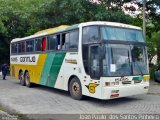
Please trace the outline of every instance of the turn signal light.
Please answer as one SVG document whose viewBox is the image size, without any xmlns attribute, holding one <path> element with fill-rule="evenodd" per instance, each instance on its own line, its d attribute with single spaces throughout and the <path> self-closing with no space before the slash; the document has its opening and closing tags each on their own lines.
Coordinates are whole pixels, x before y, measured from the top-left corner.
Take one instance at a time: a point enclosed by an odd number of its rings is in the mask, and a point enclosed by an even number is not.
<svg viewBox="0 0 160 120">
<path fill-rule="evenodd" d="M 105 86 L 110 86 L 110 82 L 105 82 Z"/>
</svg>

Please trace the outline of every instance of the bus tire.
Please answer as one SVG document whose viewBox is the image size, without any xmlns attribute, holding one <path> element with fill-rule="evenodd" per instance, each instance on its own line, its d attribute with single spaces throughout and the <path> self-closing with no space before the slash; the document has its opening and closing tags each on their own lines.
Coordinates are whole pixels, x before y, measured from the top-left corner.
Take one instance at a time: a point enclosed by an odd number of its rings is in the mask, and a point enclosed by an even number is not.
<svg viewBox="0 0 160 120">
<path fill-rule="evenodd" d="M 77 77 L 73 77 L 70 82 L 69 87 L 69 91 L 72 98 L 77 100 L 81 100 L 83 97 L 82 93 L 82 89 L 81 84 L 78 78 Z"/>
<path fill-rule="evenodd" d="M 22 70 L 19 74 L 20 85 L 21 84 L 23 86 L 25 86 L 25 82 L 23 73 Z"/>
<path fill-rule="evenodd" d="M 26 72 L 25 75 L 24 79 L 25 79 L 26 86 L 28 87 L 32 87 L 32 83 L 30 81 L 30 77 L 29 72 Z"/>
</svg>

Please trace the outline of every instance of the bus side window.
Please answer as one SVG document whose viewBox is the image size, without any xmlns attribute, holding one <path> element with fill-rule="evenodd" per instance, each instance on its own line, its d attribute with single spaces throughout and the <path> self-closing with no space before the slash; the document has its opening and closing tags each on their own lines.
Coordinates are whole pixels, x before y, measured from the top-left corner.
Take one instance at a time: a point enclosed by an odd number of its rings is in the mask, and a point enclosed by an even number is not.
<svg viewBox="0 0 160 120">
<path fill-rule="evenodd" d="M 56 36 L 56 48 L 57 50 L 61 49 L 61 45 L 60 40 L 61 39 L 60 34 Z"/>
<path fill-rule="evenodd" d="M 26 52 L 33 52 L 34 50 L 34 40 L 30 40 L 26 41 Z"/>
<path fill-rule="evenodd" d="M 97 42 L 99 38 L 99 31 L 97 26 L 87 26 L 89 27 L 84 27 L 83 30 L 83 42 L 82 40 L 83 44 L 88 44 L 90 42 Z"/>
<path fill-rule="evenodd" d="M 69 47 L 71 49 L 78 49 L 78 43 L 79 37 L 78 30 L 73 30 L 75 31 L 71 31 L 70 33 L 69 44 L 70 42 Z"/>
<path fill-rule="evenodd" d="M 19 42 L 18 45 L 18 53 L 22 53 L 25 52 L 25 42 Z"/>
<path fill-rule="evenodd" d="M 25 42 L 22 42 L 21 45 L 21 52 L 25 52 Z"/>
<path fill-rule="evenodd" d="M 19 41 L 18 46 L 18 53 L 21 53 L 21 45 Z"/>
<path fill-rule="evenodd" d="M 69 43 L 70 35 L 71 34 L 67 33 L 65 35 L 65 48 L 68 49 L 69 47 Z"/>
<path fill-rule="evenodd" d="M 17 53 L 17 48 L 18 50 L 17 43 L 12 43 L 11 48 L 11 53 Z"/>
<path fill-rule="evenodd" d="M 61 43 L 62 47 L 62 50 L 67 50 L 69 47 L 69 33 L 63 33 L 62 35 L 62 39 Z"/>
<path fill-rule="evenodd" d="M 62 39 L 61 43 L 62 47 L 62 51 L 63 50 L 67 49 L 65 47 L 65 41 L 66 43 L 65 37 L 65 33 L 62 34 Z"/>
<path fill-rule="evenodd" d="M 54 35 L 49 35 L 47 39 L 48 49 L 49 50 L 56 50 L 56 36 Z"/>
<path fill-rule="evenodd" d="M 35 41 L 35 51 L 42 51 L 42 39 L 41 38 L 37 38 Z"/>
<path fill-rule="evenodd" d="M 42 51 L 46 51 L 46 41 L 47 43 L 46 38 L 45 36 L 43 39 L 42 37 Z"/>
</svg>

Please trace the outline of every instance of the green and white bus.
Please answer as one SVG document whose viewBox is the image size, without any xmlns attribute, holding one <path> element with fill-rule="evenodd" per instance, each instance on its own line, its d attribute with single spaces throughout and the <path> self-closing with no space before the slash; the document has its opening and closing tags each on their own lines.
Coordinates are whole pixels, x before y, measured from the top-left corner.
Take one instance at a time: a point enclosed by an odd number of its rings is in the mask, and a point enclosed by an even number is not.
<svg viewBox="0 0 160 120">
<path fill-rule="evenodd" d="M 11 75 L 15 78 L 20 80 L 21 85 L 29 87 L 34 83 L 59 89 L 69 91 L 71 96 L 75 99 L 82 99 L 83 95 L 105 100 L 147 93 L 149 88 L 149 72 L 147 54 L 147 50 L 145 40 L 141 28 L 134 26 L 120 23 L 110 22 L 96 21 L 90 22 L 82 23 L 70 26 L 63 25 L 58 27 L 45 30 L 39 32 L 33 35 L 26 37 L 13 39 L 10 46 L 11 52 L 10 58 L 11 70 Z"/>
</svg>

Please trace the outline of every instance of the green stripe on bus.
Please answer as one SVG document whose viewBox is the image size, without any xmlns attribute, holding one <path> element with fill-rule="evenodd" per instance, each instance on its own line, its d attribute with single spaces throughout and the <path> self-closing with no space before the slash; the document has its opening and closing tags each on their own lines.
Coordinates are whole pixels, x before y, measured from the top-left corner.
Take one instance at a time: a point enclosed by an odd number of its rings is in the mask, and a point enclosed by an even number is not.
<svg viewBox="0 0 160 120">
<path fill-rule="evenodd" d="M 48 55 L 45 62 L 43 70 L 41 75 L 40 84 L 45 85 L 50 87 L 54 87 L 59 73 L 60 69 L 62 65 L 62 63 L 66 54 L 67 53 L 51 53 L 53 54 L 48 54 Z"/>
<path fill-rule="evenodd" d="M 143 76 L 135 76 L 137 77 L 133 77 L 132 80 L 143 80 L 144 79 Z"/>
</svg>

